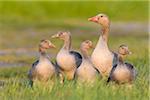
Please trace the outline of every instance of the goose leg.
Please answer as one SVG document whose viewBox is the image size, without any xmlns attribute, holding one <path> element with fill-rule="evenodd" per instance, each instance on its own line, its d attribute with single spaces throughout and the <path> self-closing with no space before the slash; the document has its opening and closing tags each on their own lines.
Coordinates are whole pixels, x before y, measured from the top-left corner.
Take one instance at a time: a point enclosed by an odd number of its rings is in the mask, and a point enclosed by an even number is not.
<svg viewBox="0 0 150 100">
<path fill-rule="evenodd" d="M 61 73 L 59 73 L 60 81 L 61 84 L 65 83 L 64 82 L 64 75 Z"/>
<path fill-rule="evenodd" d="M 66 72 L 67 79 L 70 80 L 74 79 L 75 71 L 77 69 L 73 69 L 71 70 Z"/>
</svg>

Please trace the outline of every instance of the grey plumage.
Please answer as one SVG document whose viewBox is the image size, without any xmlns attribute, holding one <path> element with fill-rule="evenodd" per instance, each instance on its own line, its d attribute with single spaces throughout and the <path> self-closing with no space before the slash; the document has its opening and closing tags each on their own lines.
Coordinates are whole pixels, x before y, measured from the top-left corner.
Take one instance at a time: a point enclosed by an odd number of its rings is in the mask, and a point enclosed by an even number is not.
<svg viewBox="0 0 150 100">
<path fill-rule="evenodd" d="M 32 68 L 34 68 L 39 62 L 39 60 L 37 60 L 32 64 Z"/>
<path fill-rule="evenodd" d="M 137 74 L 137 72 L 133 65 L 127 62 L 125 62 L 124 63 L 123 58 L 127 57 L 125 56 L 132 53 L 128 50 L 128 46 L 124 45 L 122 45 L 119 47 L 118 54 L 113 53 L 116 55 L 114 55 L 115 59 L 114 57 L 114 61 L 113 65 L 114 64 L 111 70 L 109 77 L 107 81 L 107 83 L 111 81 L 114 81 L 118 83 L 132 83 L 132 81 L 136 78 Z"/>
<path fill-rule="evenodd" d="M 132 75 L 133 78 L 131 79 L 135 79 L 137 75 L 137 72 L 132 64 L 125 62 L 127 63 L 124 63 L 126 67 L 127 67 L 130 72 L 131 74 L 132 72 L 133 77 Z M 119 67 L 118 64 L 115 64 L 112 69 L 110 73 L 109 77 L 107 81 L 107 83 L 111 81 L 115 81 L 115 79 L 113 75 L 116 68 Z"/>
<path fill-rule="evenodd" d="M 50 48 L 54 48 L 56 46 L 54 45 L 48 40 L 41 40 L 39 47 L 39 51 L 40 55 L 38 60 L 37 60 L 33 63 L 31 68 L 28 73 L 29 83 L 30 86 L 33 86 L 33 82 L 34 80 L 38 80 L 44 82 L 48 81 L 50 79 L 54 76 L 56 72 L 56 68 L 55 67 L 52 63 L 53 62 L 50 62 L 49 58 L 46 53 L 46 50 Z"/>
<path fill-rule="evenodd" d="M 82 62 L 82 58 L 81 54 L 75 51 L 70 51 L 70 54 L 74 55 L 76 63 L 76 67 L 78 68 L 81 64 Z"/>
<path fill-rule="evenodd" d="M 74 77 L 75 72 L 77 68 L 78 67 L 79 67 L 82 61 L 82 57 L 78 52 L 74 51 L 71 50 L 71 36 L 70 32 L 58 32 L 58 33 L 52 36 L 52 38 L 59 38 L 59 39 L 64 41 L 64 45 L 63 46 L 58 53 L 56 57 L 57 65 L 58 65 L 61 72 L 64 78 L 66 75 L 67 80 L 72 80 Z"/>
<path fill-rule="evenodd" d="M 117 65 L 116 63 L 112 68 L 112 69 L 108 78 L 107 83 L 113 80 L 112 77 L 114 76 L 112 76 L 115 69 L 116 69 Z"/>
<path fill-rule="evenodd" d="M 81 82 L 92 83 L 95 81 L 97 80 L 95 79 L 99 76 L 96 69 L 95 70 L 95 66 L 94 66 L 88 53 L 88 50 L 92 48 L 93 48 L 93 44 L 92 41 L 88 40 L 87 40 L 83 42 L 82 41 L 80 48 L 82 56 L 83 57 L 82 62 L 79 68 L 77 68 L 76 75 L 76 77 L 77 81 Z"/>
<path fill-rule="evenodd" d="M 39 62 L 39 60 L 37 60 L 32 64 L 32 68 L 29 70 L 28 75 L 29 80 L 29 84 L 32 88 L 33 84 L 33 79 L 35 76 L 35 69 L 37 65 Z"/>
<path fill-rule="evenodd" d="M 110 78 L 112 78 L 112 74 L 115 69 L 117 66 L 118 60 L 119 62 L 118 55 L 118 54 L 112 51 L 113 56 L 114 55 L 113 59 L 113 63 L 112 66 L 113 66 L 110 72 L 109 77 L 107 81 L 108 82 L 109 82 L 113 79 Z"/>
<path fill-rule="evenodd" d="M 54 62 L 50 62 L 55 66 L 56 73 L 57 77 L 61 71 L 61 68 L 58 64 L 56 60 Z"/>
<path fill-rule="evenodd" d="M 112 66 L 116 65 L 119 59 L 118 58 L 118 54 L 114 52 L 111 53 L 114 55 L 113 58 L 113 62 Z"/>
<path fill-rule="evenodd" d="M 134 79 L 135 79 L 138 74 L 137 70 L 135 69 L 133 65 L 127 62 L 124 63 L 127 65 L 128 69 L 131 69 L 129 70 L 133 73 Z"/>
</svg>

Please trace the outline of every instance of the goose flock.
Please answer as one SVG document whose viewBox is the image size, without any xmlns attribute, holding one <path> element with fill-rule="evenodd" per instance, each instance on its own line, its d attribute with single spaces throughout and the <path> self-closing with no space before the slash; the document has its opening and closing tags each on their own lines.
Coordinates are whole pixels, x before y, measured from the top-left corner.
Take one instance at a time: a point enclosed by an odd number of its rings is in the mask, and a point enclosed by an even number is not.
<svg viewBox="0 0 150 100">
<path fill-rule="evenodd" d="M 41 40 L 40 44 L 39 45 L 39 59 L 33 63 L 31 68 L 28 73 L 28 76 L 31 87 L 35 81 L 36 80 L 42 82 L 46 82 L 56 76 L 59 77 L 61 83 L 63 83 L 65 79 L 68 80 L 76 80 L 77 82 L 92 83 L 96 81 L 97 79 L 100 80 L 103 78 L 107 78 L 107 83 L 114 82 L 117 84 L 122 84 L 127 83 L 132 84 L 135 79 L 137 75 L 137 71 L 133 65 L 128 62 L 124 62 L 125 57 L 131 53 L 129 50 L 127 45 L 120 45 L 117 53 L 111 51 L 108 46 L 108 38 L 110 25 L 110 21 L 107 15 L 103 14 L 99 14 L 95 16 L 88 19 L 88 21 L 90 21 L 98 24 L 102 27 L 101 29 L 101 33 L 98 41 L 96 47 L 93 47 L 93 45 L 92 41 L 88 40 L 83 41 L 80 46 L 81 54 L 78 52 L 71 49 L 71 33 L 69 32 L 59 32 L 50 37 L 53 38 L 57 38 L 63 41 L 64 43 L 62 47 L 57 54 L 56 59 L 53 63 L 51 60 L 52 59 L 48 57 L 47 52 L 46 54 L 47 49 L 55 48 L 55 45 L 53 44 L 48 40 Z M 94 52 L 93 50 L 91 57 L 88 52 L 90 48 L 94 48 Z"/>
</svg>

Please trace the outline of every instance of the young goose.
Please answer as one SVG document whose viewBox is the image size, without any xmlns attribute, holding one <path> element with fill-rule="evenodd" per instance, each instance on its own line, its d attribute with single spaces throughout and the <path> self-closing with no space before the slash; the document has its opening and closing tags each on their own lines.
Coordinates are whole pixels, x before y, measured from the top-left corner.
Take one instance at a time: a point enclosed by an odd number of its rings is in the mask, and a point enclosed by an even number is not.
<svg viewBox="0 0 150 100">
<path fill-rule="evenodd" d="M 137 74 L 137 72 L 133 65 L 132 65 L 129 63 L 124 63 L 123 59 L 129 54 L 131 54 L 131 53 L 128 48 L 129 47 L 125 45 L 121 45 L 119 48 L 118 53 L 118 61 L 116 65 L 114 65 L 112 69 L 109 77 L 107 82 L 114 81 L 118 83 L 124 83 L 128 82 L 126 83 L 131 83 L 135 78 Z"/>
<path fill-rule="evenodd" d="M 92 82 L 96 79 L 97 73 L 98 75 L 97 71 L 94 66 L 92 62 L 91 63 L 91 59 L 89 55 L 88 54 L 88 49 L 92 48 L 93 46 L 91 45 L 93 45 L 91 41 L 87 40 L 85 41 L 81 44 L 80 48 L 82 55 L 82 59 L 83 57 L 82 62 L 78 69 L 77 70 L 76 76 L 78 81 L 83 82 Z"/>
<path fill-rule="evenodd" d="M 72 80 L 74 77 L 74 75 L 76 71 L 77 67 L 79 67 L 82 61 L 82 57 L 79 53 L 75 51 L 71 51 L 70 48 L 71 50 L 71 36 L 69 32 L 58 32 L 58 33 L 52 36 L 52 38 L 58 38 L 64 41 L 64 45 L 63 46 L 60 50 L 58 54 L 57 53 L 56 61 L 59 66 L 61 70 L 61 72 L 63 75 L 64 78 L 64 74 L 68 80 Z"/>
<path fill-rule="evenodd" d="M 108 38 L 109 30 L 110 22 L 108 16 L 104 14 L 98 14 L 98 15 L 88 19 L 90 21 L 100 24 L 102 27 L 101 34 L 99 38 L 98 42 L 95 49 L 94 50 L 91 56 L 91 59 L 96 68 L 97 68 L 102 75 L 103 76 L 108 76 L 111 70 L 113 62 L 114 55 L 109 49 L 107 42 L 108 42 Z"/>
<path fill-rule="evenodd" d="M 53 44 L 48 40 L 41 40 L 40 44 L 39 45 L 39 50 L 40 56 L 38 60 L 32 64 L 32 67 L 29 71 L 28 76 L 31 83 L 30 85 L 32 86 L 33 85 L 33 81 L 36 80 L 45 81 L 49 81 L 47 80 L 53 77 L 56 72 L 55 70 L 55 66 L 50 62 L 49 58 L 46 53 L 46 50 L 50 48 L 55 48 L 55 45 Z"/>
</svg>

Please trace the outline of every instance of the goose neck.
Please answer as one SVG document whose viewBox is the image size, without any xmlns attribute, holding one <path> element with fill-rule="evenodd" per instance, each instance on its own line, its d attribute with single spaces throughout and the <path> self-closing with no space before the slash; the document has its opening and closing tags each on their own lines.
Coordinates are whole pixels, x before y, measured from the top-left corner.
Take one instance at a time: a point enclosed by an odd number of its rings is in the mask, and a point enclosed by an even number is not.
<svg viewBox="0 0 150 100">
<path fill-rule="evenodd" d="M 122 64 L 124 63 L 123 59 L 124 61 L 124 56 L 119 54 L 118 58 L 119 56 L 119 63 Z"/>
<path fill-rule="evenodd" d="M 41 48 L 40 46 L 39 50 L 40 56 L 40 60 L 47 58 L 46 49 L 45 48 Z"/>
<path fill-rule="evenodd" d="M 81 47 L 81 52 L 83 56 L 83 59 L 89 59 L 88 51 L 86 49 L 82 48 Z"/>
<path fill-rule="evenodd" d="M 70 50 L 71 46 L 71 37 L 69 37 L 69 38 L 64 40 L 64 44 L 63 49 Z"/>
<path fill-rule="evenodd" d="M 109 30 L 109 26 L 105 27 L 107 26 L 104 27 L 104 25 L 101 30 L 102 34 L 102 37 L 107 44 L 108 41 Z"/>
</svg>

